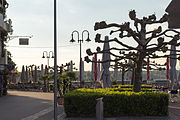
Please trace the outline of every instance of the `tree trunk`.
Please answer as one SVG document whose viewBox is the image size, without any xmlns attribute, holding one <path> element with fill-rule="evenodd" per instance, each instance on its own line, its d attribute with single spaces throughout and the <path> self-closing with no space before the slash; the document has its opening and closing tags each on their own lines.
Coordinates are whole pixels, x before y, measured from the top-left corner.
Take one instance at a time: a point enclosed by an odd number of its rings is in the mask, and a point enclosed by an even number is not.
<svg viewBox="0 0 180 120">
<path fill-rule="evenodd" d="M 140 52 L 138 52 L 135 66 L 135 78 L 133 90 L 135 92 L 140 92 L 141 90 L 142 73 L 142 67 L 143 61 L 146 55 L 147 54 L 142 51 Z M 140 39 L 143 44 L 145 44 L 146 40 L 146 25 L 143 21 L 141 24 L 141 32 L 140 30 L 141 39 Z M 145 50 L 145 46 L 138 46 L 143 50 Z"/>
<path fill-rule="evenodd" d="M 143 60 L 144 58 L 142 53 L 138 56 L 137 60 L 137 64 L 135 66 L 135 77 L 133 91 L 136 92 L 140 92 L 141 91 L 141 87 L 142 75 L 142 66 Z"/>
<path fill-rule="evenodd" d="M 135 68 L 131 69 L 134 70 L 132 72 L 131 85 L 135 84 L 134 83 L 135 77 Z M 133 64 L 133 66 L 134 66 L 134 65 Z"/>
<path fill-rule="evenodd" d="M 124 78 L 125 70 L 123 66 L 122 71 L 122 85 L 124 85 Z"/>
</svg>

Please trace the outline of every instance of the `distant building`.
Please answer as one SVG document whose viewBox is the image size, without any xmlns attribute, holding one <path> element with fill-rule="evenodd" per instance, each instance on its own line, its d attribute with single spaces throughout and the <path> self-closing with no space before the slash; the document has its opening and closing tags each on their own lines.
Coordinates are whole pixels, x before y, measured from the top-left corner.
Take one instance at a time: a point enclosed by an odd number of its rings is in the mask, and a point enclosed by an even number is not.
<svg viewBox="0 0 180 120">
<path fill-rule="evenodd" d="M 7 4 L 6 0 L 0 0 L 0 65 L 8 64 L 7 63 L 7 52 L 5 48 L 4 47 L 4 41 L 7 41 L 8 37 L 9 32 L 11 34 L 13 32 L 12 27 L 12 23 L 11 19 L 7 19 L 6 10 L 8 7 L 8 2 Z"/>
<path fill-rule="evenodd" d="M 171 2 L 166 9 L 166 11 L 169 15 L 168 21 L 169 25 L 168 27 L 171 28 L 180 28 L 180 0 L 172 0 Z"/>
</svg>

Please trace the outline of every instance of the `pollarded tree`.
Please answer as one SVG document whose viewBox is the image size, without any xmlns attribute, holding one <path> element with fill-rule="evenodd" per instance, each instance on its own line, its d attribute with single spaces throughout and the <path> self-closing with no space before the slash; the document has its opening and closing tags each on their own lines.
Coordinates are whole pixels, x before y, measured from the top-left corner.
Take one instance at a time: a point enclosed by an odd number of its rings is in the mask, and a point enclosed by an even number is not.
<svg viewBox="0 0 180 120">
<path fill-rule="evenodd" d="M 111 36 L 114 33 L 119 32 L 119 38 L 121 39 L 115 38 L 114 38 L 108 41 L 101 40 L 101 34 L 96 34 L 95 42 L 101 43 L 110 42 L 115 42 L 119 44 L 121 46 L 118 48 L 110 48 L 109 51 L 104 51 L 109 53 L 117 58 L 122 56 L 124 55 L 116 55 L 110 51 L 113 50 L 120 50 L 129 51 L 128 55 L 129 55 L 128 59 L 132 59 L 133 60 L 135 64 L 134 73 L 135 77 L 134 84 L 134 91 L 139 93 L 141 89 L 142 73 L 143 62 L 145 58 L 150 56 L 152 57 L 156 57 L 155 52 L 158 51 L 163 51 L 165 54 L 167 50 L 168 52 L 168 45 L 173 45 L 177 46 L 179 45 L 177 41 L 180 39 L 180 34 L 178 31 L 171 29 L 167 29 L 163 31 L 161 26 L 151 31 L 148 31 L 147 28 L 148 24 L 150 26 L 157 25 L 168 21 L 168 14 L 164 14 L 163 17 L 158 20 L 157 20 L 155 15 L 154 14 L 147 17 L 143 17 L 142 19 L 136 17 L 136 13 L 135 10 L 133 10 L 129 12 L 129 17 L 134 23 L 135 30 L 133 30 L 130 26 L 130 22 L 126 22 L 123 24 L 115 24 L 117 23 L 108 24 L 104 21 L 95 23 L 94 30 L 104 29 L 114 27 L 112 28 L 117 28 L 117 30 L 112 30 L 110 33 Z M 132 37 L 134 41 L 139 45 L 137 46 L 129 45 L 124 43 L 119 40 L 127 37 L 129 38 Z M 167 41 L 163 38 L 168 37 L 173 38 L 167 42 Z M 173 31 L 174 36 L 170 35 Z M 103 51 L 98 51 L 97 53 L 101 53 Z M 151 41 L 156 40 L 153 42 Z"/>
<path fill-rule="evenodd" d="M 132 73 L 133 69 L 133 64 L 132 63 L 128 63 L 127 60 L 123 60 L 125 61 L 116 61 L 114 65 L 110 65 L 114 68 L 118 68 L 121 69 L 121 78 L 122 82 L 121 80 L 122 83 L 120 84 L 124 85 L 125 84 L 124 81 L 125 73 L 129 71 L 131 71 Z M 133 74 L 131 74 L 131 78 L 132 76 L 133 78 Z M 132 82 L 132 78 L 131 79 L 131 84 Z"/>
</svg>

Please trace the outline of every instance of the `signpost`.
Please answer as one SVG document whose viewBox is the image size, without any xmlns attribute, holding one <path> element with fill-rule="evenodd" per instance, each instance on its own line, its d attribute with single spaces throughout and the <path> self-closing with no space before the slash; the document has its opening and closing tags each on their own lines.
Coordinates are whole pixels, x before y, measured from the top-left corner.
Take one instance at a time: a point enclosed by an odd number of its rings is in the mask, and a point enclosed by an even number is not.
<svg viewBox="0 0 180 120">
<path fill-rule="evenodd" d="M 19 38 L 19 45 L 29 45 L 29 39 L 27 38 Z"/>
</svg>

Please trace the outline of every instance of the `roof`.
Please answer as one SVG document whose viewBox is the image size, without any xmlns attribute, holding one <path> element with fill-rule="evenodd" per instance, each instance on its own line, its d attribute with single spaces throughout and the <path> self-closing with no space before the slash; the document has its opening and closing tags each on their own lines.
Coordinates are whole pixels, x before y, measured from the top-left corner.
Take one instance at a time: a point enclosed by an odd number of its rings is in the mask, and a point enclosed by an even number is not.
<svg viewBox="0 0 180 120">
<path fill-rule="evenodd" d="M 173 12 L 174 13 L 180 13 L 180 6 L 179 8 L 180 4 L 180 0 L 172 0 L 170 4 L 168 6 L 165 11 L 169 13 Z"/>
</svg>

